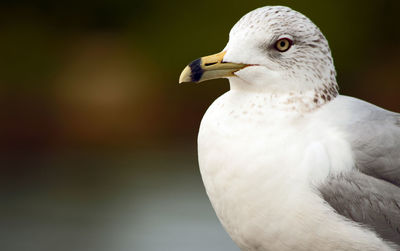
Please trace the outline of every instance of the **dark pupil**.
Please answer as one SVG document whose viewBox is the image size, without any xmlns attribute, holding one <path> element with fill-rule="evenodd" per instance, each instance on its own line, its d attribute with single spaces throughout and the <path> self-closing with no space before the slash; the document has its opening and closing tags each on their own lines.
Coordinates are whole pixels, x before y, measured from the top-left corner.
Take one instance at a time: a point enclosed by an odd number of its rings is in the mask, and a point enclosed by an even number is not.
<svg viewBox="0 0 400 251">
<path fill-rule="evenodd" d="M 281 41 L 280 44 L 281 47 L 285 47 L 286 44 L 285 41 Z"/>
</svg>

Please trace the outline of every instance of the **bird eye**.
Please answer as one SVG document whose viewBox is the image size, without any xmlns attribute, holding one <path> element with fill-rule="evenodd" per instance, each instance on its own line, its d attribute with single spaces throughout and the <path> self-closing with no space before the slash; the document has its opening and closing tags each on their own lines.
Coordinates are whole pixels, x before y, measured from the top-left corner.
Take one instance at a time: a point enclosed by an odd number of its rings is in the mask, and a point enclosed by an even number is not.
<svg viewBox="0 0 400 251">
<path fill-rule="evenodd" d="M 287 51 L 292 45 L 293 44 L 292 40 L 291 40 L 287 38 L 282 38 L 276 41 L 278 42 L 275 43 L 275 47 L 278 51 L 283 52 Z"/>
</svg>

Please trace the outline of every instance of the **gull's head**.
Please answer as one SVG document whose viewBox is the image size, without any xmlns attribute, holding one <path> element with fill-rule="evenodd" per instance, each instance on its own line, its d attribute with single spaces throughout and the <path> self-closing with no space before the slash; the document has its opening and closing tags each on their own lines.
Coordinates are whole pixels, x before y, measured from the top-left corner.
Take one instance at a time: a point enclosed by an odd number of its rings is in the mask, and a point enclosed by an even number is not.
<svg viewBox="0 0 400 251">
<path fill-rule="evenodd" d="M 318 91 L 328 99 L 337 94 L 336 74 L 327 40 L 316 25 L 302 14 L 287 7 L 279 6 L 267 6 L 250 12 L 241 18 L 230 31 L 228 43 L 221 53 L 197 59 L 185 68 L 180 77 L 180 82 L 200 82 L 206 80 L 218 78 L 229 78 L 232 88 L 280 93 Z"/>
</svg>

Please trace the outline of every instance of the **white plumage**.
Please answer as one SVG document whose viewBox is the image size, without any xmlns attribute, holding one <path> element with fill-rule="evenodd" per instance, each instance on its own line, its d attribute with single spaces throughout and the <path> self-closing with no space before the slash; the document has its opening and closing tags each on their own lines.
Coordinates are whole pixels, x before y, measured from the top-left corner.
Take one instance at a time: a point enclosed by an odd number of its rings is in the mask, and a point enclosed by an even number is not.
<svg viewBox="0 0 400 251">
<path fill-rule="evenodd" d="M 334 67 L 327 41 L 317 27 L 303 15 L 286 7 L 275 6 L 257 9 L 244 16 L 231 30 L 230 39 L 224 50 L 222 66 L 225 62 L 246 65 L 228 76 L 231 89 L 211 105 L 202 119 L 198 138 L 199 164 L 206 191 L 221 222 L 234 241 L 244 250 L 397 250 L 400 236 L 400 188 L 396 182 L 400 181 L 400 116 L 354 98 L 338 95 Z M 286 52 L 277 51 L 274 45 L 283 38 L 294 43 Z M 190 67 L 192 80 L 197 77 L 193 73 L 197 68 L 193 62 Z M 355 199 L 367 200 L 366 206 Z M 373 153 L 384 159 L 377 161 Z M 377 164 L 369 166 L 375 159 Z M 203 63 L 203 71 L 207 70 Z M 381 215 L 387 220 L 381 220 Z"/>
</svg>

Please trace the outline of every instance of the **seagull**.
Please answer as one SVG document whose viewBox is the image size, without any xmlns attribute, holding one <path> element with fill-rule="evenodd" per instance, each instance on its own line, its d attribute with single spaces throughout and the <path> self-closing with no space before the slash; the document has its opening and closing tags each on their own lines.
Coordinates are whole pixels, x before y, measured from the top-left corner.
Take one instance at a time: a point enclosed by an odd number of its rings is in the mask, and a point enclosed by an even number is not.
<svg viewBox="0 0 400 251">
<path fill-rule="evenodd" d="M 209 198 L 222 225 L 241 250 L 305 250 L 310 251 L 339 250 L 386 251 L 400 250 L 400 114 L 388 111 L 356 98 L 339 95 L 335 69 L 328 42 L 317 26 L 303 14 L 283 6 L 266 6 L 252 11 L 241 18 L 230 31 L 228 43 L 222 52 L 195 60 L 186 67 L 181 74 L 179 82 L 198 82 L 219 78 L 228 78 L 230 85 L 230 90 L 215 100 L 206 112 L 201 122 L 198 137 L 198 156 L 201 175 Z"/>
</svg>

